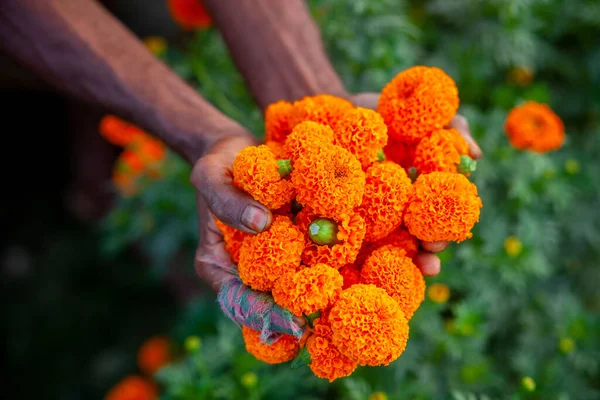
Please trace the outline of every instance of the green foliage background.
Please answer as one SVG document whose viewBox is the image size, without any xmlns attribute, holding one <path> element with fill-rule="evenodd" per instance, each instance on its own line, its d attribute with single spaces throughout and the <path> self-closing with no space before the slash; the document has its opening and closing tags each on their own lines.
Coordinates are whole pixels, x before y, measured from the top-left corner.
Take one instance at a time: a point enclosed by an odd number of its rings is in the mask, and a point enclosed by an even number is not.
<svg viewBox="0 0 600 400">
<path fill-rule="evenodd" d="M 473 239 L 442 252 L 443 273 L 427 282 L 443 282 L 451 288 L 450 302 L 440 305 L 427 299 L 412 321 L 409 345 L 402 357 L 388 368 L 360 368 L 353 376 L 330 385 L 304 370 L 291 370 L 288 365 L 272 367 L 259 363 L 245 352 L 238 328 L 215 312 L 214 298 L 197 302 L 181 313 L 171 335 L 180 343 L 189 335 L 199 335 L 203 341 L 202 349 L 158 373 L 165 399 L 311 399 L 322 398 L 367 399 L 373 391 L 384 391 L 390 399 L 600 399 L 600 265 L 600 160 L 600 3 L 592 0 L 414 0 L 314 0 L 309 2 L 334 65 L 351 92 L 379 91 L 397 72 L 416 64 L 440 66 L 455 79 L 460 89 L 461 108 L 485 154 L 473 178 L 485 203 Z M 105 252 L 115 255 L 135 241 L 147 250 L 157 276 L 171 259 L 183 251 L 190 263 L 196 240 L 194 194 L 188 183 L 189 167 L 173 155 L 165 162 L 166 178 L 149 184 L 139 196 L 123 200 L 105 222 Z M 216 31 L 200 31 L 183 47 L 171 47 L 164 59 L 216 106 L 258 134 L 262 134 L 262 120 Z M 567 141 L 561 150 L 543 155 L 520 152 L 510 147 L 502 129 L 507 110 L 527 99 L 550 104 L 566 123 Z M 513 67 L 529 67 L 535 75 L 531 84 L 521 85 L 506 78 Z M 514 257 L 506 254 L 503 243 L 509 235 L 522 241 L 523 251 Z M 252 372 L 258 377 L 256 385 L 244 384 L 243 375 Z M 525 376 L 534 379 L 536 386 L 532 392 L 521 383 Z M 577 161 L 579 168 L 564 168 L 568 159 Z M 573 349 L 563 347 L 572 340 Z"/>
</svg>

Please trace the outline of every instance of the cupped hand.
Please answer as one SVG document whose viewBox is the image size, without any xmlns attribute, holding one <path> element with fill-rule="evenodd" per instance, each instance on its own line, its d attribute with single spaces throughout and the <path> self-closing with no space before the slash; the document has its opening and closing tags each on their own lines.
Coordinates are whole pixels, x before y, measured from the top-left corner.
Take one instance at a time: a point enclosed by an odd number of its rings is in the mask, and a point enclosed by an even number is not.
<svg viewBox="0 0 600 400">
<path fill-rule="evenodd" d="M 415 263 L 424 275 L 433 276 L 437 275 L 440 271 L 441 267 L 440 259 L 434 253 L 441 252 L 446 248 L 449 242 L 421 242 L 421 249 L 414 258 Z M 473 138 L 471 134 L 468 122 L 464 116 L 456 115 L 446 127 L 456 129 L 466 141 L 469 147 L 470 156 L 476 160 L 480 159 L 483 155 L 481 149 Z M 376 110 L 379 98 L 379 93 L 360 93 L 350 97 L 350 101 L 357 106 Z"/>
</svg>

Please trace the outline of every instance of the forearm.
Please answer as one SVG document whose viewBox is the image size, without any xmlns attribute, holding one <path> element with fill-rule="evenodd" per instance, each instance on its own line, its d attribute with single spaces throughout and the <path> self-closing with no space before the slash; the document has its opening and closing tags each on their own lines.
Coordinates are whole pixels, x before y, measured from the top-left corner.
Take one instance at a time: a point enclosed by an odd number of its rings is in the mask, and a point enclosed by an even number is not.
<svg viewBox="0 0 600 400">
<path fill-rule="evenodd" d="M 157 135 L 171 147 L 192 162 L 198 159 L 207 147 L 222 137 L 224 132 L 246 134 L 243 128 L 223 115 L 204 100 L 172 71 L 148 52 L 142 44 L 121 24 L 93 0 L 1 0 L 0 5 L 0 43 L 19 60 L 55 86 L 77 97 L 100 105 Z"/>
<path fill-rule="evenodd" d="M 282 99 L 295 100 L 304 96 L 325 93 L 347 97 L 343 84 L 334 70 L 324 51 L 319 31 L 309 12 L 304 0 L 204 0 L 221 32 L 240 71 L 243 75 L 258 104 L 264 109 L 268 104 Z"/>
</svg>

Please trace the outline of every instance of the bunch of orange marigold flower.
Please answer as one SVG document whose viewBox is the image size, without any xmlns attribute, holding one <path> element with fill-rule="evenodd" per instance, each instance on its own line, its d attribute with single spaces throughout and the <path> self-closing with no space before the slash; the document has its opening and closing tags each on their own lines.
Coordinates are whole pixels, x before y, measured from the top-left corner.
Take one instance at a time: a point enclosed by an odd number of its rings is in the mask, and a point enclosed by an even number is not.
<svg viewBox="0 0 600 400">
<path fill-rule="evenodd" d="M 290 335 L 284 335 L 271 346 L 260 341 L 260 333 L 245 327 L 242 331 L 247 350 L 258 359 L 268 363 L 282 363 L 296 358 L 305 360 L 315 375 L 332 381 L 351 374 L 357 366 L 388 365 L 404 352 L 409 336 L 409 322 L 424 298 L 426 286 L 423 276 L 413 261 L 420 242 L 462 241 L 471 237 L 471 229 L 478 220 L 482 203 L 475 186 L 467 177 L 474 169 L 475 162 L 469 157 L 469 147 L 457 130 L 447 128 L 459 105 L 458 91 L 453 80 L 440 69 L 419 66 L 400 73 L 382 91 L 377 111 L 358 107 L 344 99 L 328 95 L 307 97 L 292 103 L 280 101 L 269 106 L 265 114 L 266 136 L 264 145 L 248 147 L 239 153 L 233 165 L 233 183 L 272 211 L 275 219 L 269 229 L 256 235 L 239 232 L 218 221 L 226 246 L 238 268 L 240 279 L 254 290 L 271 293 L 275 302 L 296 316 L 307 319 L 307 331 L 300 342 Z"/>
</svg>

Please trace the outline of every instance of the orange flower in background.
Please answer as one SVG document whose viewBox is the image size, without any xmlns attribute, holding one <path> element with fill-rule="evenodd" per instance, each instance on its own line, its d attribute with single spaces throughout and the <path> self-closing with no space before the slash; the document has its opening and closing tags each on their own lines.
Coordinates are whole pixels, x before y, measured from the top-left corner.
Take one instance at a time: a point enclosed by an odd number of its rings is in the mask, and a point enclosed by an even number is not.
<svg viewBox="0 0 600 400">
<path fill-rule="evenodd" d="M 372 366 L 387 365 L 399 357 L 405 349 L 408 339 L 409 328 L 407 320 L 396 301 L 387 294 L 384 290 L 373 285 L 357 284 L 343 291 L 339 299 L 331 310 L 329 316 L 332 332 L 332 342 L 342 353 L 359 364 Z"/>
<path fill-rule="evenodd" d="M 233 184 L 246 192 L 262 204 L 271 209 L 276 209 L 291 201 L 295 197 L 295 192 L 291 182 L 282 178 L 279 172 L 279 165 L 274 155 L 268 147 L 264 145 L 258 146 L 249 146 L 240 151 L 233 164 Z"/>
<path fill-rule="evenodd" d="M 444 284 L 438 283 L 433 283 L 427 291 L 428 297 L 433 301 L 437 303 L 444 303 L 449 300 L 450 294 L 450 290 L 448 286 Z"/>
<path fill-rule="evenodd" d="M 239 255 L 243 240 L 251 235 L 247 233 L 231 227 L 225 224 L 219 220 L 215 216 L 215 223 L 223 235 L 223 239 L 225 244 L 225 248 L 232 258 L 234 262 L 238 263 L 239 259 Z"/>
<path fill-rule="evenodd" d="M 413 166 L 415 154 L 417 143 L 412 144 L 408 144 L 398 141 L 390 139 L 388 143 L 384 149 L 384 153 L 387 160 L 394 162 L 398 164 L 407 169 Z"/>
<path fill-rule="evenodd" d="M 335 302 L 342 291 L 343 279 L 339 272 L 336 269 L 324 264 L 316 264 L 309 268 L 303 268 L 295 272 L 288 273 L 283 276 L 276 282 L 272 292 L 273 297 L 276 303 L 298 316 L 314 314 L 317 311 L 327 308 Z"/>
<path fill-rule="evenodd" d="M 314 374 L 320 378 L 327 379 L 331 382 L 342 377 L 349 376 L 357 368 L 357 363 L 341 353 L 337 347 L 332 343 L 330 339 L 322 336 L 315 335 L 311 335 L 306 342 L 306 347 L 311 357 L 311 362 L 308 366 Z"/>
<path fill-rule="evenodd" d="M 511 68 L 508 72 L 508 80 L 520 86 L 528 86 L 533 80 L 534 76 L 534 72 L 531 67 L 525 66 L 515 67 Z"/>
<path fill-rule="evenodd" d="M 563 121 L 546 105 L 534 102 L 527 102 L 522 105 L 514 108 L 510 111 L 505 122 L 505 131 L 512 146 L 520 150 L 529 150 L 541 153 L 555 150 L 561 147 L 565 138 Z"/>
<path fill-rule="evenodd" d="M 156 36 L 150 36 L 143 39 L 143 43 L 150 52 L 156 56 L 159 57 L 165 54 L 168 48 L 167 42 L 164 37 Z"/>
<path fill-rule="evenodd" d="M 302 253 L 304 249 L 305 237 L 299 228 L 294 225 L 289 218 L 282 216 L 275 216 L 273 223 L 268 230 L 246 238 L 243 242 L 240 249 L 238 266 L 239 276 L 245 284 L 256 290 L 263 291 L 271 291 L 277 279 L 289 272 L 295 272 L 300 265 Z"/>
<path fill-rule="evenodd" d="M 146 342 L 145 341 L 138 351 L 137 361 L 139 369 L 147 375 L 152 375 L 161 368 L 166 365 L 171 361 L 170 347 L 170 343 L 168 339 L 161 336 L 149 338 Z"/>
<path fill-rule="evenodd" d="M 349 215 L 355 207 L 361 204 L 365 185 L 365 174 L 360 163 L 350 152 L 338 146 L 330 145 L 322 145 L 318 151 L 308 151 L 300 156 L 294 163 L 291 175 L 291 180 L 297 191 L 296 200 L 304 206 L 310 207 L 315 213 L 328 218 L 339 218 Z"/>
<path fill-rule="evenodd" d="M 188 30 L 206 28 L 212 26 L 212 18 L 208 13 L 202 1 L 203 0 L 167 0 L 167 5 L 172 17 L 178 25 L 185 29 L 190 29 Z"/>
<path fill-rule="evenodd" d="M 105 400 L 153 400 L 158 399 L 158 393 L 155 385 L 148 380 L 139 376 L 128 376 L 114 386 L 105 397 Z"/>
<path fill-rule="evenodd" d="M 101 119 L 99 126 L 99 133 L 109 142 L 118 146 L 125 147 L 141 136 L 147 135 L 146 133 L 138 127 L 119 118 L 113 115 L 107 115 Z"/>
<path fill-rule="evenodd" d="M 379 248 L 371 253 L 365 262 L 362 268 L 360 277 L 361 283 L 372 284 L 384 290 L 398 303 L 406 318 L 410 320 L 412 316 L 421 303 L 425 292 L 419 293 L 417 289 L 421 282 L 415 282 L 415 270 L 420 272 L 411 259 L 406 254 L 404 250 L 388 245 Z M 422 290 L 426 289 L 423 285 Z"/>
<path fill-rule="evenodd" d="M 137 154 L 141 158 L 145 165 L 150 165 L 162 161 L 166 154 L 166 150 L 165 146 L 162 142 L 147 135 L 144 135 L 137 138 L 129 144 L 128 148 Z"/>
<path fill-rule="evenodd" d="M 317 152 L 322 146 L 333 143 L 334 132 L 329 126 L 310 121 L 306 121 L 299 124 L 295 127 L 290 135 L 286 139 L 284 147 L 284 153 L 290 158 L 293 165 L 300 156 L 310 151 Z"/>
<path fill-rule="evenodd" d="M 458 173 L 457 167 L 460 163 L 460 156 L 469 154 L 468 144 L 456 129 L 441 129 L 422 139 L 417 146 L 415 152 L 415 156 L 413 165 L 416 167 L 419 174 L 426 174 L 437 171 Z"/>
<path fill-rule="evenodd" d="M 365 226 L 364 221 L 360 215 L 356 214 L 350 216 L 336 221 L 338 229 L 337 237 L 338 243 L 331 246 L 325 245 L 318 245 L 307 239 L 306 246 L 302 255 L 302 259 L 304 263 L 310 266 L 321 263 L 325 264 L 337 269 L 347 264 L 353 263 L 357 256 L 362 244 L 365 233 Z M 311 222 L 315 220 L 318 216 L 311 213 L 308 209 L 304 209 L 296 215 L 296 223 L 301 231 L 308 237 L 308 228 Z"/>
<path fill-rule="evenodd" d="M 472 236 L 471 230 L 475 223 L 478 222 L 482 203 L 477 191 L 477 187 L 467 179 L 464 175 L 444 172 L 435 172 L 419 176 L 413 186 L 414 190 L 404 217 L 404 222 L 410 233 L 421 240 L 430 242 L 445 241 L 455 241 L 460 242 Z"/>
<path fill-rule="evenodd" d="M 374 163 L 366 172 L 366 182 L 362 204 L 359 210 L 365 221 L 366 227 L 365 241 L 375 241 L 384 238 L 402 224 L 403 213 L 412 191 L 412 182 L 402 167 L 392 162 Z"/>
<path fill-rule="evenodd" d="M 342 289 L 346 289 L 360 282 L 360 268 L 355 264 L 348 264 L 339 269 L 339 272 L 343 279 L 343 284 Z"/>
<path fill-rule="evenodd" d="M 409 144 L 414 143 L 433 132 L 446 126 L 455 115 L 459 105 L 458 90 L 454 81 L 442 70 L 435 67 L 415 66 L 400 73 L 383 88 L 378 105 L 378 110 L 388 127 L 388 133 L 391 139 L 404 141 Z"/>
<path fill-rule="evenodd" d="M 287 101 L 281 100 L 268 106 L 265 111 L 265 141 L 272 141 L 280 143 L 283 143 L 292 130 L 289 120 L 293 109 L 293 105 Z"/>
<path fill-rule="evenodd" d="M 260 341 L 260 332 L 251 329 L 243 325 L 242 329 L 242 333 L 247 351 L 259 360 L 269 364 L 277 364 L 286 362 L 292 360 L 297 354 L 299 349 L 299 345 L 296 338 L 292 335 L 284 334 L 274 343 L 270 345 L 265 344 Z"/>
<path fill-rule="evenodd" d="M 385 146 L 388 138 L 387 129 L 382 117 L 375 111 L 359 107 L 347 111 L 335 126 L 334 144 L 341 146 L 352 153 L 359 161 L 365 169 L 378 160 L 378 154 Z"/>
<path fill-rule="evenodd" d="M 290 127 L 293 128 L 300 123 L 306 121 L 311 121 L 330 126 L 332 129 L 347 111 L 354 108 L 353 104 L 346 100 L 335 96 L 325 94 L 321 94 L 304 98 L 293 103 L 293 107 L 290 118 Z"/>
</svg>

